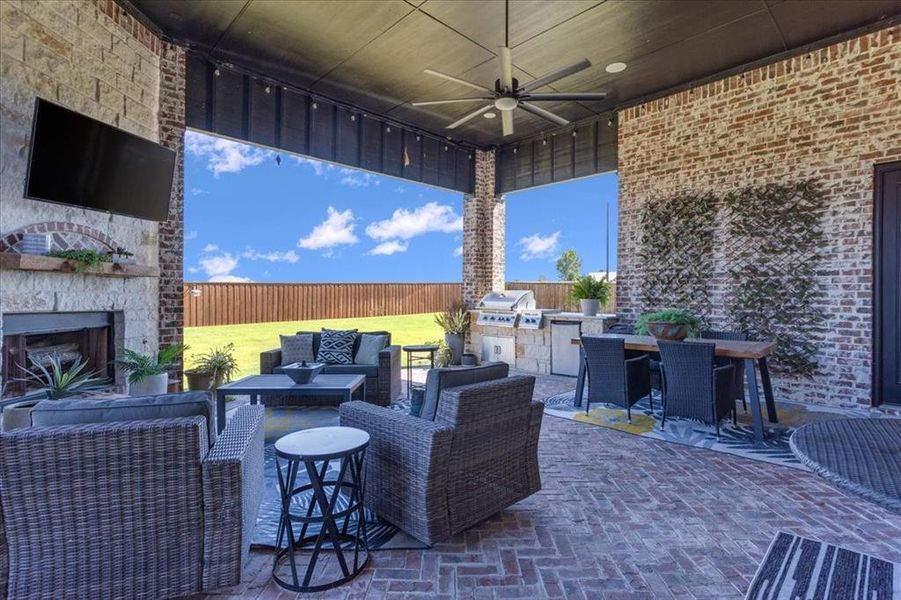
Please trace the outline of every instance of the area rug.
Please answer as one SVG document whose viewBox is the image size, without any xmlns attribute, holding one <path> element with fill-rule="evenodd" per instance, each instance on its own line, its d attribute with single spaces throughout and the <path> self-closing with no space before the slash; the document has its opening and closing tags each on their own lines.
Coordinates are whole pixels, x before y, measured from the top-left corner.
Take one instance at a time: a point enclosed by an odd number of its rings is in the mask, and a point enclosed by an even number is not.
<svg viewBox="0 0 901 600">
<path fill-rule="evenodd" d="M 842 409 L 786 402 L 777 402 L 778 424 L 768 423 L 764 406 L 764 427 L 766 434 L 764 443 L 758 447 L 754 440 L 752 414 L 738 407 L 738 424 L 733 426 L 731 420 L 723 420 L 720 425 L 720 436 L 718 440 L 715 428 L 691 419 L 667 417 L 665 429 L 661 430 L 662 404 L 659 393 L 655 390 L 652 410 L 647 397 L 632 407 L 632 423 L 628 422 L 626 410 L 614 405 L 593 404 L 587 416 L 583 407 L 574 406 L 575 391 L 550 396 L 544 400 L 546 414 L 617 430 L 645 437 L 742 456 L 752 459 L 807 470 L 806 466 L 794 455 L 789 446 L 789 438 L 798 427 L 810 423 L 834 419 L 865 418 L 872 415 L 864 409 Z"/>
<path fill-rule="evenodd" d="M 746 596 L 747 600 L 770 600 L 793 599 L 890 600 L 901 596 L 901 565 L 889 562 L 839 546 L 832 545 L 780 531 L 773 540 L 752 581 Z"/>
<path fill-rule="evenodd" d="M 275 548 L 279 520 L 281 513 L 281 503 L 276 468 L 274 444 L 277 439 L 289 433 L 314 427 L 339 425 L 338 410 L 333 407 L 281 407 L 266 407 L 265 424 L 264 475 L 264 493 L 252 539 L 252 545 Z M 371 512 L 367 510 L 367 531 L 370 550 L 407 549 L 421 549 L 429 547 L 403 532 L 392 525 L 381 521 Z M 292 512 L 304 514 L 312 496 L 312 492 L 294 497 Z M 297 486 L 309 483 L 309 478 L 302 469 L 298 474 Z M 335 463 L 334 468 L 330 465 L 328 476 L 336 477 L 339 465 Z M 356 520 L 352 518 L 348 532 L 352 534 L 356 532 Z M 346 507 L 346 498 L 341 497 L 338 502 L 338 509 Z M 318 534 L 318 527 L 310 527 L 309 534 Z"/>
</svg>

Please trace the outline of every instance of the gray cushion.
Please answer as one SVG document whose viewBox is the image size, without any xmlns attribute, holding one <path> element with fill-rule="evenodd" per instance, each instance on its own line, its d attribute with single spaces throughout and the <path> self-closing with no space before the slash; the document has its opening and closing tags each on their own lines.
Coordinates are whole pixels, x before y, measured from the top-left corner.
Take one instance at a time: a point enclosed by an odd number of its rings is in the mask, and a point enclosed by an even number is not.
<svg viewBox="0 0 901 600">
<path fill-rule="evenodd" d="M 359 335 L 359 343 L 353 361 L 356 364 L 369 365 L 379 365 L 379 353 L 388 346 L 388 336 L 383 334 L 372 334 L 364 333 Z"/>
<path fill-rule="evenodd" d="M 354 343 L 354 355 L 355 355 L 360 343 L 362 334 L 387 335 L 388 337 L 387 345 L 391 345 L 391 333 L 386 331 L 372 331 L 370 332 L 360 332 L 359 331 Z M 318 355 L 321 338 L 321 332 L 298 331 L 297 334 L 309 334 L 313 336 L 313 349 L 314 355 Z"/>
<path fill-rule="evenodd" d="M 286 365 L 303 361 L 310 362 L 314 362 L 316 356 L 313 347 L 313 334 L 297 334 L 295 335 L 281 335 L 281 364 Z"/>
<path fill-rule="evenodd" d="M 216 437 L 215 411 L 210 395 L 205 391 L 112 399 L 43 400 L 36 405 L 31 413 L 33 426 L 48 426 L 127 421 L 194 416 L 202 416 L 206 418 L 210 447 L 214 444 Z"/>
<path fill-rule="evenodd" d="M 438 404 L 442 391 L 449 388 L 472 384 L 497 379 L 506 378 L 509 373 L 509 364 L 501 362 L 490 362 L 477 367 L 455 368 L 441 368 L 429 370 L 427 374 L 425 393 L 421 414 L 422 418 L 433 421 L 437 413 Z"/>
<path fill-rule="evenodd" d="M 320 339 L 320 343 L 316 358 L 318 362 L 322 362 L 328 364 L 352 364 L 354 343 L 357 337 L 357 330 L 333 330 L 323 328 Z"/>
<path fill-rule="evenodd" d="M 348 365 L 328 365 L 324 368 L 323 373 L 328 374 L 357 374 L 364 375 L 367 377 L 378 377 L 379 369 L 377 365 L 371 365 L 352 364 Z"/>
</svg>

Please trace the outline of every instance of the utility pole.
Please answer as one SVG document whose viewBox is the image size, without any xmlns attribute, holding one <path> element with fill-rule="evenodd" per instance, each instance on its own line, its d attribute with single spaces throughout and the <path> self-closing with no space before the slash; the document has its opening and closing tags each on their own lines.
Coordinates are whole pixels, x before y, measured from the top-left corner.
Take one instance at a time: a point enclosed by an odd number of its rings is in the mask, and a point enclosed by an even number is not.
<svg viewBox="0 0 901 600">
<path fill-rule="evenodd" d="M 610 259 L 609 236 L 610 231 L 609 210 L 609 199 L 605 199 L 605 204 L 606 222 L 605 227 L 606 231 L 605 235 L 606 257 L 606 270 L 605 279 L 609 281 L 610 277 Z"/>
</svg>

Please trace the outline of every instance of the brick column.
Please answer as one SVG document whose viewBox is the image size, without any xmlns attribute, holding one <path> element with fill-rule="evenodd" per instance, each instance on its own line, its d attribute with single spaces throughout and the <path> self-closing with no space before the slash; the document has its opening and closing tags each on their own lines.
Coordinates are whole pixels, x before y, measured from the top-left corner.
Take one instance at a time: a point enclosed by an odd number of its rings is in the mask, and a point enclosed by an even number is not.
<svg viewBox="0 0 901 600">
<path fill-rule="evenodd" d="M 462 285 L 463 301 L 466 306 L 473 307 L 486 292 L 493 290 L 503 290 L 505 285 L 505 201 L 503 197 L 495 195 L 495 150 L 475 150 L 475 179 L 474 194 L 464 196 L 463 253 L 463 270 Z"/>
<path fill-rule="evenodd" d="M 160 143 L 176 151 L 176 164 L 168 220 L 159 224 L 159 343 L 160 347 L 183 342 L 184 308 L 183 299 L 184 201 L 184 145 L 185 123 L 185 53 L 182 47 L 164 42 L 162 46 L 160 65 L 160 81 L 158 118 Z M 180 378 L 184 366 L 180 360 L 173 373 Z"/>
</svg>

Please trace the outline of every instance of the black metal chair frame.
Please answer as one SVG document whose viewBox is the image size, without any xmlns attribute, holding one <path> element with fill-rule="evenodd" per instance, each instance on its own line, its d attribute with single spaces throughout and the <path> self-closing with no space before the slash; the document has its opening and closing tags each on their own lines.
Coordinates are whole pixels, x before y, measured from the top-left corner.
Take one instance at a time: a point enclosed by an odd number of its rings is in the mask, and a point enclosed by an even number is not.
<svg viewBox="0 0 901 600">
<path fill-rule="evenodd" d="M 627 359 L 623 338 L 606 338 L 595 336 L 582 336 L 582 354 L 588 377 L 588 397 L 585 408 L 587 415 L 592 401 L 597 402 L 615 404 L 626 408 L 628 420 L 631 424 L 631 406 L 646 396 L 649 397 L 653 411 L 653 399 L 651 393 L 649 373 L 649 355 L 643 354 Z"/>
<path fill-rule="evenodd" d="M 747 405 L 745 391 L 745 378 L 743 361 L 740 359 L 716 358 L 717 367 L 726 364 L 730 364 L 734 365 L 733 378 L 733 400 L 741 400 L 744 412 L 747 413 Z M 705 330 L 700 333 L 700 339 L 744 341 L 748 341 L 748 336 L 744 332 L 736 331 L 714 330 Z"/>
</svg>

